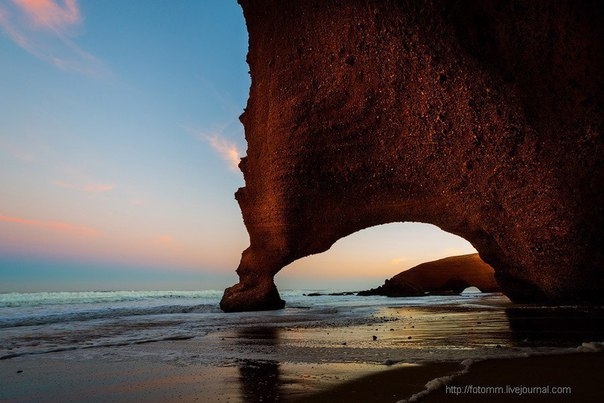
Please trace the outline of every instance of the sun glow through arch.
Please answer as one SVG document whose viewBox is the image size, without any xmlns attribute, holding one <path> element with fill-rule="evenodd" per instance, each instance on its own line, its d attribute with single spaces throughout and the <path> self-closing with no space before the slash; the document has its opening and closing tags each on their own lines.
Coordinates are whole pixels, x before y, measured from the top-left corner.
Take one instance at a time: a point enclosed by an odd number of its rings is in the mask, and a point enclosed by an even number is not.
<svg viewBox="0 0 604 403">
<path fill-rule="evenodd" d="M 275 277 L 275 282 L 280 289 L 297 288 L 310 288 L 318 283 L 323 284 L 325 289 L 332 289 L 352 291 L 378 286 L 386 279 L 422 263 L 450 256 L 476 253 L 475 248 L 465 239 L 442 230 L 435 225 L 415 222 L 391 223 L 367 228 L 340 239 L 327 251 L 300 259 L 283 268 Z"/>
</svg>

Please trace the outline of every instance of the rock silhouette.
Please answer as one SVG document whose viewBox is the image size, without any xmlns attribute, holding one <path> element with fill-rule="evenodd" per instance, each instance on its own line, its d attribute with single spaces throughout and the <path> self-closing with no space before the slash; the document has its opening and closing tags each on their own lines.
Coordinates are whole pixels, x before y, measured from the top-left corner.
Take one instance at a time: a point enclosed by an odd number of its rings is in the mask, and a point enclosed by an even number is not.
<svg viewBox="0 0 604 403">
<path fill-rule="evenodd" d="M 493 268 L 483 262 L 477 254 L 470 254 L 466 255 L 455 256 L 424 263 L 404 271 L 385 281 L 383 285 L 373 289 L 359 292 L 358 295 L 382 295 L 394 297 L 447 294 L 458 294 L 470 286 L 476 287 L 483 292 L 495 292 L 500 291 L 495 279 Z"/>
<path fill-rule="evenodd" d="M 235 193 L 251 240 L 238 266 L 239 283 L 225 291 L 220 307 L 226 311 L 273 309 L 285 306 L 273 282 L 274 275 L 291 261 L 326 250 L 339 239 L 367 227 L 393 222 L 414 221 L 434 224 L 471 242 L 485 262 L 494 268 L 499 286 L 513 301 L 549 303 L 604 303 L 603 206 L 602 90 L 604 65 L 602 9 L 600 1 L 543 2 L 479 0 L 455 1 L 312 1 L 241 0 L 249 35 L 248 61 L 252 80 L 247 108 L 241 117 L 249 147 L 240 164 L 246 185 Z"/>
</svg>

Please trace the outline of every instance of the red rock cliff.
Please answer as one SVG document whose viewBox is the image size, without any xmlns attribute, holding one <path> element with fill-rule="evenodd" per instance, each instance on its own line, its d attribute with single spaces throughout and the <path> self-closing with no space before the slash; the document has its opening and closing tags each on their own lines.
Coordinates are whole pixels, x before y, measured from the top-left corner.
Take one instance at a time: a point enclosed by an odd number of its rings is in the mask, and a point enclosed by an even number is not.
<svg viewBox="0 0 604 403">
<path fill-rule="evenodd" d="M 247 156 L 239 164 L 247 184 L 236 193 L 251 244 L 243 253 L 238 270 L 240 282 L 226 290 L 220 306 L 226 311 L 273 309 L 284 306 L 272 278 L 284 266 L 301 257 L 325 251 L 339 239 L 364 228 L 390 222 L 411 221 L 431 223 L 471 241 L 483 260 L 493 267 L 500 287 L 513 301 L 604 303 L 603 141 L 602 136 L 603 13 L 600 1 L 405 1 L 383 0 L 309 1 L 241 0 L 249 33 L 249 62 L 252 83 L 247 107 L 242 117 L 248 144 Z"/>
</svg>

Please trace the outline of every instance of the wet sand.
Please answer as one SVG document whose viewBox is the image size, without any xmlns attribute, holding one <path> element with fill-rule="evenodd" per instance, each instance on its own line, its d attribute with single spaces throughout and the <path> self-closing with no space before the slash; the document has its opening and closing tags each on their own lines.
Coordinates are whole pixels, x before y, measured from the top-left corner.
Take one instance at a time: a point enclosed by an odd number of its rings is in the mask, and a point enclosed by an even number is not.
<svg viewBox="0 0 604 403">
<path fill-rule="evenodd" d="M 375 392 L 380 401 L 395 401 L 422 389 L 427 379 L 435 374 L 445 374 L 459 367 L 455 364 L 448 364 L 437 367 L 410 365 L 400 365 L 393 369 L 382 366 L 363 364 L 278 363 L 273 361 L 243 361 L 231 366 L 216 367 L 203 365 L 198 366 L 192 365 L 180 366 L 169 363 L 151 362 L 144 358 L 126 361 L 100 361 L 92 359 L 79 361 L 65 360 L 58 354 L 52 357 L 37 358 L 23 357 L 0 364 L 0 376 L 3 382 L 0 400 L 25 402 L 44 401 L 144 401 L 149 402 L 178 401 L 231 402 L 316 401 L 340 401 L 364 396 L 373 382 L 387 386 Z M 400 376 L 415 381 L 400 383 Z"/>
<path fill-rule="evenodd" d="M 564 401 L 579 402 L 595 402 L 604 399 L 604 353 L 581 353 L 523 358 L 489 360 L 472 364 L 467 373 L 458 375 L 463 367 L 457 363 L 396 364 L 389 367 L 372 364 L 338 363 L 279 363 L 272 361 L 244 361 L 228 366 L 186 365 L 180 366 L 170 362 L 155 362 L 144 356 L 126 361 L 89 359 L 73 360 L 59 353 L 43 357 L 22 357 L 0 363 L 0 377 L 2 381 L 0 400 L 13 402 L 108 401 L 149 401 L 257 402 L 262 401 L 323 402 L 398 402 L 426 390 L 426 384 L 430 382 L 440 387 L 418 401 L 427 402 L 459 401 L 468 402 Z M 509 389 L 530 386 L 548 387 L 549 391 L 540 390 L 524 391 Z M 456 376 L 446 385 L 433 379 Z M 553 394 L 553 387 L 571 388 L 559 394 Z M 502 387 L 501 391 L 489 390 L 489 387 Z"/>
<path fill-rule="evenodd" d="M 508 359 L 496 359 L 473 363 L 467 370 L 461 369 L 459 365 L 440 363 L 430 363 L 418 366 L 404 367 L 367 376 L 334 387 L 326 391 L 304 397 L 300 402 L 346 402 L 353 401 L 376 402 L 394 402 L 404 400 L 427 402 L 532 402 L 601 402 L 604 398 L 604 353 L 576 353 L 569 354 Z M 432 390 L 428 391 L 425 383 L 429 383 Z"/>
<path fill-rule="evenodd" d="M 455 378 L 447 387 L 443 387 L 421 400 L 423 402 L 441 402 L 446 401 L 461 402 L 604 402 L 604 353 L 580 353 L 560 355 L 540 356 L 525 358 L 490 360 L 475 363 L 470 368 L 468 373 Z"/>
<path fill-rule="evenodd" d="M 6 331 L 0 357 L 0 401 L 18 402 L 115 401 L 294 402 L 398 402 L 417 396 L 428 402 L 459 401 L 604 401 L 600 388 L 604 383 L 604 352 L 576 352 L 583 341 L 604 341 L 603 309 L 514 307 L 495 295 L 464 300 L 454 305 L 406 306 L 404 301 L 389 301 L 381 307 L 354 305 L 358 300 L 328 308 L 299 308 L 265 313 L 160 315 L 119 319 L 99 327 L 70 325 L 67 329 L 47 325 L 13 328 Z M 156 332 L 142 339 L 113 336 L 102 338 L 107 332 L 135 333 L 142 330 Z M 550 387 L 550 393 L 519 394 L 513 389 L 525 386 Z M 604 343 L 589 343 L 583 350 L 603 351 Z M 552 387 L 570 387 L 570 393 L 554 395 Z M 177 338 L 172 329 L 187 332 Z M 502 386 L 502 391 L 484 389 Z"/>
</svg>

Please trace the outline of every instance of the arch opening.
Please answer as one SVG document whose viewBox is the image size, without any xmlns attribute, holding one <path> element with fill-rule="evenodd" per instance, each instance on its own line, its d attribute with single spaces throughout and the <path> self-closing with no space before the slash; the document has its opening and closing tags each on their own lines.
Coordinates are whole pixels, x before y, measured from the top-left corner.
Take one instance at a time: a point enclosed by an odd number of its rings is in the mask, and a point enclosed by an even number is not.
<svg viewBox="0 0 604 403">
<path fill-rule="evenodd" d="M 459 236 L 447 232 L 431 224 L 415 222 L 395 222 L 366 228 L 338 240 L 326 251 L 299 259 L 284 267 L 275 277 L 275 282 L 279 289 L 305 289 L 329 292 L 344 291 L 357 291 L 371 288 L 404 271 L 423 263 L 453 256 L 477 253 L 471 243 Z"/>
</svg>

